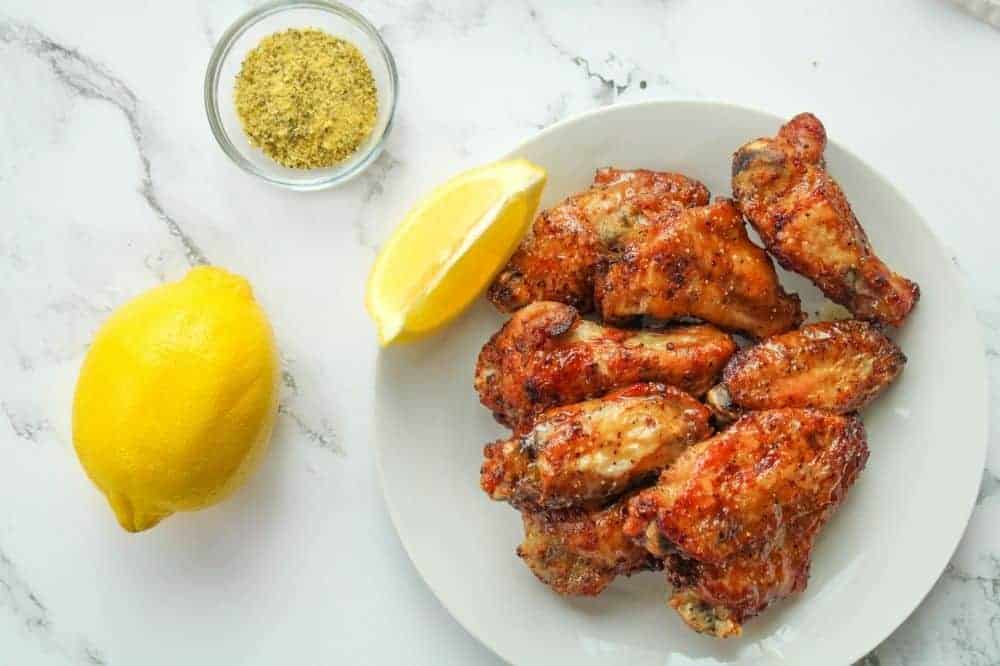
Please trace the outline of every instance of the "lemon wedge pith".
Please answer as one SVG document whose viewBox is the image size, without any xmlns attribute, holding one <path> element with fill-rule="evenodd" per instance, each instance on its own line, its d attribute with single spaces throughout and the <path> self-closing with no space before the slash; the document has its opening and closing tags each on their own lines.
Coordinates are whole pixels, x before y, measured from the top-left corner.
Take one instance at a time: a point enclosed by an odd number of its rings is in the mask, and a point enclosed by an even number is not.
<svg viewBox="0 0 1000 666">
<path fill-rule="evenodd" d="M 277 414 L 279 362 L 270 325 L 245 279 L 212 266 L 192 269 L 184 279 L 152 289 L 119 308 L 100 328 L 85 358 L 76 387 L 73 414 L 73 443 L 84 470 L 106 497 L 122 527 L 133 532 L 149 529 L 174 512 L 196 510 L 220 501 L 241 485 L 262 460 Z"/>
<path fill-rule="evenodd" d="M 458 316 L 494 278 L 516 248 L 531 222 L 546 181 L 545 170 L 522 158 L 490 164 L 463 172 L 435 189 L 410 210 L 381 251 L 370 274 L 366 295 L 366 307 L 375 321 L 381 345 L 418 338 L 439 328 Z"/>
</svg>

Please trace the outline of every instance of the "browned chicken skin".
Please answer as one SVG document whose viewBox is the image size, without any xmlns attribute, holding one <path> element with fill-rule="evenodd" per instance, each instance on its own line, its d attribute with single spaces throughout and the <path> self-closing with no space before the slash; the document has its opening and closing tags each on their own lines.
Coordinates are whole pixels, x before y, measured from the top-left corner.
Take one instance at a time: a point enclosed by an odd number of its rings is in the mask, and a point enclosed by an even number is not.
<svg viewBox="0 0 1000 666">
<path fill-rule="evenodd" d="M 625 496 L 606 508 L 581 507 L 552 511 L 522 512 L 525 536 L 516 552 L 539 579 L 560 594 L 594 596 L 603 591 L 616 576 L 662 568 L 662 563 L 645 549 L 623 534 L 622 529 L 627 516 L 627 503 L 630 496 Z"/>
<path fill-rule="evenodd" d="M 710 436 L 710 411 L 693 397 L 673 387 L 646 383 L 620 389 L 604 397 L 546 411 L 539 415 L 532 429 L 521 435 L 486 445 L 481 472 L 481 488 L 495 500 L 504 500 L 521 509 L 555 509 L 581 505 L 620 494 L 669 464 L 689 446 Z"/>
<path fill-rule="evenodd" d="M 673 553 L 664 562 L 668 581 L 674 589 L 667 602 L 693 630 L 719 638 L 740 636 L 744 622 L 767 608 L 771 603 L 804 590 L 807 584 L 814 538 L 823 524 L 810 515 L 785 527 L 778 533 L 769 549 L 734 556 L 719 564 L 702 563 Z"/>
<path fill-rule="evenodd" d="M 683 326 L 661 332 L 624 331 L 583 320 L 572 306 L 553 302 L 536 302 L 516 312 L 482 349 L 476 368 L 475 385 L 482 403 L 493 412 L 498 421 L 520 431 L 527 429 L 536 415 L 546 409 L 599 396 L 614 388 L 645 381 L 663 382 L 697 396 L 703 395 L 717 378 L 723 366 L 737 348 L 730 336 L 710 326 Z"/>
<path fill-rule="evenodd" d="M 797 296 L 787 294 L 780 285 L 773 264 L 764 251 L 749 240 L 743 220 L 731 200 L 721 199 L 708 206 L 685 209 L 661 222 L 646 236 L 627 246 L 620 257 L 596 281 L 595 295 L 600 313 L 608 322 L 627 322 L 639 316 L 648 316 L 661 320 L 695 317 L 724 328 L 760 338 L 797 327 L 803 318 Z"/>
<path fill-rule="evenodd" d="M 900 327 L 919 298 L 918 285 L 890 270 L 876 254 L 839 185 L 825 170 L 823 158 L 827 137 L 822 123 L 812 114 L 804 113 L 795 117 L 782 127 L 776 137 L 753 140 L 740 148 L 733 157 L 732 172 L 733 193 L 742 212 L 760 235 L 766 247 L 785 268 L 801 274 L 813 281 L 830 299 L 848 308 L 857 318 Z"/>
<path fill-rule="evenodd" d="M 687 449 L 661 476 L 657 484 L 631 499 L 625 533 L 641 540 L 652 554 L 666 559 L 668 577 L 675 587 L 671 604 L 694 630 L 722 637 L 739 634 L 741 624 L 778 599 L 805 588 L 813 539 L 838 505 L 867 461 L 868 451 L 864 428 L 859 418 L 808 409 L 781 409 L 749 413 L 721 434 Z"/>
<path fill-rule="evenodd" d="M 709 392 L 707 399 L 714 411 L 725 420 L 735 418 L 741 410 L 762 410 L 789 407 L 817 408 L 839 413 L 861 410 L 883 391 L 902 371 L 907 359 L 898 347 L 872 324 L 857 319 L 810 324 L 798 330 L 774 336 L 736 354 L 726 366 L 722 382 Z"/>
<path fill-rule="evenodd" d="M 709 198 L 708 190 L 699 182 L 679 174 L 642 170 L 623 170 L 605 168 L 597 171 L 592 187 L 540 213 L 536 218 L 529 233 L 487 293 L 489 299 L 501 312 L 512 312 L 532 302 L 544 300 L 567 303 L 586 313 L 593 309 L 593 287 L 594 271 L 621 244 L 633 234 L 649 225 L 651 220 L 683 207 L 706 204 Z"/>
</svg>

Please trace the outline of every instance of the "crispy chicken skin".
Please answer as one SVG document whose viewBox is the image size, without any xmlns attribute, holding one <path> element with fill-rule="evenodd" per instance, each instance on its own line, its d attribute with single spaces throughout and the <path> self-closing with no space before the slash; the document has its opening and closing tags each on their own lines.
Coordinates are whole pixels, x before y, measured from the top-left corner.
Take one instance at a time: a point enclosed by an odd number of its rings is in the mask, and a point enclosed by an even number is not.
<svg viewBox="0 0 1000 666">
<path fill-rule="evenodd" d="M 732 166 L 732 188 L 740 209 L 759 234 L 767 248 L 785 268 L 801 274 L 813 281 L 830 299 L 846 307 L 858 318 L 895 326 L 901 325 L 919 298 L 918 285 L 892 271 L 877 256 L 839 185 L 825 170 L 823 158 L 827 137 L 822 123 L 812 114 L 802 113 L 783 125 L 776 137 L 757 139 L 746 144 L 734 154 Z"/>
<path fill-rule="evenodd" d="M 610 498 L 625 491 L 671 463 L 689 446 L 710 436 L 710 411 L 687 393 L 662 384 L 643 383 L 615 391 L 602 398 L 548 410 L 538 417 L 532 429 L 519 436 L 494 442 L 485 447 L 480 481 L 482 489 L 495 500 L 504 500 L 521 509 L 558 509 Z"/>
<path fill-rule="evenodd" d="M 597 171 L 592 187 L 538 214 L 527 236 L 487 293 L 488 298 L 500 312 L 512 312 L 534 301 L 546 300 L 567 303 L 586 313 L 593 309 L 593 271 L 629 236 L 650 224 L 650 220 L 686 206 L 702 205 L 708 202 L 709 191 L 699 182 L 679 174 L 642 170 L 623 170 L 604 168 Z"/>
<path fill-rule="evenodd" d="M 675 591 L 670 603 L 693 629 L 718 636 L 739 635 L 741 622 L 763 611 L 770 603 L 805 588 L 813 539 L 839 504 L 867 461 L 868 450 L 864 428 L 859 418 L 815 410 L 790 408 L 748 413 L 723 433 L 689 448 L 660 477 L 656 485 L 637 494 L 629 503 L 629 516 L 624 529 L 626 535 L 639 539 L 653 555 L 666 559 L 666 567 Z"/>
<path fill-rule="evenodd" d="M 627 331 L 604 326 L 582 319 L 572 306 L 544 301 L 534 303 L 516 312 L 482 349 L 476 368 L 475 386 L 482 403 L 493 412 L 498 421 L 519 431 L 529 428 L 535 416 L 546 409 L 599 396 L 615 388 L 645 381 L 660 382 L 677 387 L 696 396 L 702 396 L 717 378 L 723 366 L 736 350 L 736 344 L 729 335 L 711 326 L 683 326 L 660 332 Z"/>
<path fill-rule="evenodd" d="M 726 366 L 722 382 L 710 391 L 707 398 L 710 405 L 723 420 L 731 420 L 742 410 L 762 410 L 789 407 L 808 407 L 843 413 L 860 410 L 868 404 L 896 378 L 906 364 L 906 358 L 898 347 L 872 324 L 857 319 L 810 324 L 798 330 L 773 336 L 736 354 Z"/>
<path fill-rule="evenodd" d="M 630 496 L 625 496 L 605 508 L 580 507 L 553 511 L 522 511 L 525 536 L 516 552 L 537 578 L 561 595 L 595 596 L 604 590 L 616 576 L 662 568 L 662 563 L 642 547 L 623 534 L 622 530 L 627 514 L 627 502 Z"/>
<path fill-rule="evenodd" d="M 783 529 L 776 537 L 771 549 L 733 556 L 720 564 L 701 563 L 673 553 L 665 560 L 668 581 L 674 589 L 667 602 L 693 630 L 719 638 L 739 636 L 745 621 L 763 611 L 772 603 L 805 589 L 808 579 L 813 542 L 824 521 L 818 521 L 809 516 Z"/>
<path fill-rule="evenodd" d="M 662 320 L 695 317 L 724 328 L 758 338 L 786 331 L 796 327 L 803 319 L 798 297 L 786 293 L 779 283 L 774 266 L 764 251 L 749 240 L 743 220 L 731 200 L 720 199 L 710 205 L 686 209 L 662 222 L 646 236 L 628 245 L 619 259 L 615 261 L 597 278 L 595 292 L 600 313 L 609 323 L 627 322 L 639 316 L 647 316 Z"/>
</svg>

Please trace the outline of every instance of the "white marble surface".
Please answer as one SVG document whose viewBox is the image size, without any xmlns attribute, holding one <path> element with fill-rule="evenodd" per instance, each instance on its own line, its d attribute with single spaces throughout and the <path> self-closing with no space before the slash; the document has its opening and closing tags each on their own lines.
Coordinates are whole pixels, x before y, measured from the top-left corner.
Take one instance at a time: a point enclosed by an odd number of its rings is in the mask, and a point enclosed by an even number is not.
<svg viewBox="0 0 1000 666">
<path fill-rule="evenodd" d="M 363 283 L 376 246 L 417 195 L 450 173 L 502 153 L 516 141 L 566 116 L 600 105 L 650 98 L 707 97 L 757 106 L 785 115 L 808 109 L 822 116 L 831 134 L 889 176 L 923 212 L 966 276 L 982 325 L 996 413 L 1000 400 L 1000 247 L 997 155 L 1000 151 L 1000 33 L 942 0 L 762 2 L 676 0 L 618 3 L 367 0 L 356 4 L 381 29 L 399 64 L 402 89 L 397 125 L 386 152 L 368 174 L 338 190 L 304 195 L 272 189 L 229 164 L 210 136 L 202 104 L 202 76 L 212 45 L 248 2 L 77 3 L 1 0 L 0 9 L 0 516 L 0 665 L 47 664 L 497 663 L 438 604 L 409 563 L 388 521 L 374 469 L 370 443 L 375 345 L 362 305 Z M 231 501 L 206 512 L 175 517 L 141 536 L 122 532 L 74 459 L 69 422 L 73 382 L 89 338 L 111 309 L 138 292 L 206 260 L 248 275 L 273 319 L 287 368 L 280 425 L 264 470 Z M 863 664 L 1000 664 L 1000 426 L 994 423 L 980 498 L 966 536 L 945 573 L 916 613 Z M 941 366 L 924 372 L 948 372 L 948 341 L 941 340 Z"/>
</svg>

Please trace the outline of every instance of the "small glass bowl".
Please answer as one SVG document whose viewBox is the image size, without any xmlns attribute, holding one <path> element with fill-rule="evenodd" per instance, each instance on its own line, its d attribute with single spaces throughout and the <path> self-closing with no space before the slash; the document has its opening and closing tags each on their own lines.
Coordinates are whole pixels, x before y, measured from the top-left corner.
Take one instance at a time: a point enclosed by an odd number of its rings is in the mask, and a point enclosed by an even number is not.
<svg viewBox="0 0 1000 666">
<path fill-rule="evenodd" d="M 265 4 L 241 17 L 222 35 L 209 61 L 204 87 L 205 106 L 212 132 L 223 150 L 239 167 L 273 184 L 296 190 L 316 190 L 341 184 L 360 173 L 378 157 L 392 126 L 398 91 L 397 69 L 392 54 L 373 25 L 353 9 L 330 0 L 280 0 Z M 355 44 L 365 57 L 374 77 L 378 92 L 378 112 L 375 125 L 367 140 L 347 159 L 331 167 L 312 169 L 292 169 L 280 165 L 250 143 L 243 131 L 234 103 L 235 80 L 245 56 L 265 37 L 287 28 L 316 28 Z"/>
</svg>

